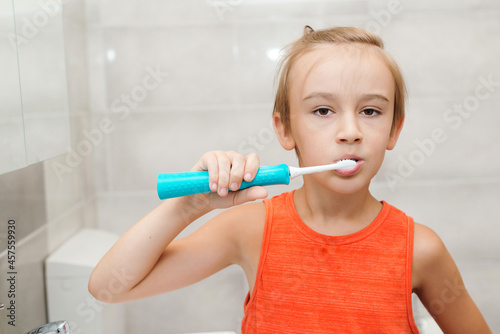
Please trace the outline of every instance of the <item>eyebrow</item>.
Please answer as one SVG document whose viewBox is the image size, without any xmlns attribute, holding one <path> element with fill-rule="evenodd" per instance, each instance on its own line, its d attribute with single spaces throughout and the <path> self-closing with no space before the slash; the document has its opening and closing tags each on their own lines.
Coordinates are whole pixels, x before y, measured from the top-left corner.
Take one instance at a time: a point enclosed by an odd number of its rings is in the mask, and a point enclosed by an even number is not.
<svg viewBox="0 0 500 334">
<path fill-rule="evenodd" d="M 322 98 L 323 99 L 336 99 L 338 95 L 326 92 L 314 92 L 303 98 L 304 101 L 312 99 Z"/>
<path fill-rule="evenodd" d="M 325 99 L 332 100 L 337 99 L 337 95 L 332 93 L 327 92 L 323 92 L 319 91 L 321 92 L 314 92 L 310 94 L 303 98 L 304 101 L 314 99 Z M 362 96 L 362 100 L 381 100 L 385 102 L 390 102 L 390 101 L 386 96 L 379 94 L 365 94 Z"/>
</svg>

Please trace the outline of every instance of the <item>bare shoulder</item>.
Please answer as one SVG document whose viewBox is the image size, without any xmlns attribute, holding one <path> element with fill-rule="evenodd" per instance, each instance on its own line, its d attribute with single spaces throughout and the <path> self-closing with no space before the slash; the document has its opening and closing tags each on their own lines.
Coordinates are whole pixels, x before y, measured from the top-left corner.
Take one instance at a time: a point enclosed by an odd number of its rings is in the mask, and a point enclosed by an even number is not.
<svg viewBox="0 0 500 334">
<path fill-rule="evenodd" d="M 232 264 L 238 264 L 242 266 L 244 262 L 252 261 L 249 258 L 255 258 L 255 251 L 260 252 L 260 247 L 265 224 L 266 208 L 264 202 L 253 202 L 230 208 L 224 211 L 204 225 L 204 229 L 210 229 L 214 233 L 220 236 L 220 242 L 230 242 L 233 246 L 233 256 L 231 260 Z"/>
<path fill-rule="evenodd" d="M 415 224 L 412 285 L 414 292 L 445 333 L 492 333 L 481 313 L 469 294 L 456 264 L 440 237 L 430 228 L 420 224 Z"/>
<path fill-rule="evenodd" d="M 414 263 L 416 259 L 417 261 L 429 264 L 431 263 L 439 257 L 439 255 L 446 251 L 445 245 L 441 239 L 435 231 L 428 227 L 419 223 L 415 223 L 414 236 Z"/>
<path fill-rule="evenodd" d="M 266 212 L 266 205 L 262 202 L 254 202 L 235 207 L 228 211 L 228 214 L 234 215 L 232 230 L 233 237 L 239 247 L 240 258 L 236 261 L 243 266 L 243 262 L 247 262 L 254 258 L 257 252 L 259 256 L 262 242 L 262 238 L 264 231 Z"/>
<path fill-rule="evenodd" d="M 433 267 L 441 265 L 442 261 L 446 259 L 448 252 L 443 242 L 436 232 L 427 226 L 415 222 L 414 235 L 413 264 L 413 289 L 416 290 L 421 286 L 424 279 L 424 275 L 434 268 Z"/>
<path fill-rule="evenodd" d="M 227 222 L 230 226 L 231 233 L 235 233 L 237 235 L 249 233 L 259 229 L 259 223 L 264 223 L 266 212 L 266 208 L 264 202 L 253 202 L 230 208 L 222 213 L 217 217 L 221 220 Z"/>
</svg>

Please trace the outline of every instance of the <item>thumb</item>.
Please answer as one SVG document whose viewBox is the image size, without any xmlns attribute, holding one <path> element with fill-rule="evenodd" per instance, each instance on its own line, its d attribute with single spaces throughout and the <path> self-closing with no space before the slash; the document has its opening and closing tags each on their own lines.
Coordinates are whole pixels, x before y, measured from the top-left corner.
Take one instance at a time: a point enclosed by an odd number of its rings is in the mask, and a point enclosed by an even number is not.
<svg viewBox="0 0 500 334">
<path fill-rule="evenodd" d="M 258 186 L 254 186 L 249 188 L 237 191 L 234 195 L 234 202 L 233 200 L 234 205 L 239 205 L 245 203 L 245 202 L 254 201 L 258 199 L 263 199 L 267 197 L 268 195 L 268 191 L 264 187 Z"/>
</svg>

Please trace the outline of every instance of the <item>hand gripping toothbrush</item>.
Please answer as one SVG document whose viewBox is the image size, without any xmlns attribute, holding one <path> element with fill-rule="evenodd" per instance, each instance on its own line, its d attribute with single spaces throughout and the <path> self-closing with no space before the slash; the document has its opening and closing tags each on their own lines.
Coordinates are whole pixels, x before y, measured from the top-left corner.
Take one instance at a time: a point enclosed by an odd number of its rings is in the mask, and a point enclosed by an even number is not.
<svg viewBox="0 0 500 334">
<path fill-rule="evenodd" d="M 349 159 L 344 159 L 332 164 L 326 165 L 300 168 L 298 167 L 293 167 L 283 164 L 268 166 L 261 166 L 253 180 L 249 182 L 243 181 L 238 190 L 256 186 L 283 184 L 288 185 L 291 179 L 301 175 L 333 170 L 352 168 L 356 166 L 356 161 Z M 157 180 L 157 191 L 160 199 L 165 199 L 204 193 L 213 192 L 209 186 L 209 178 L 208 171 L 200 171 L 196 172 L 166 173 L 159 173 Z"/>
</svg>

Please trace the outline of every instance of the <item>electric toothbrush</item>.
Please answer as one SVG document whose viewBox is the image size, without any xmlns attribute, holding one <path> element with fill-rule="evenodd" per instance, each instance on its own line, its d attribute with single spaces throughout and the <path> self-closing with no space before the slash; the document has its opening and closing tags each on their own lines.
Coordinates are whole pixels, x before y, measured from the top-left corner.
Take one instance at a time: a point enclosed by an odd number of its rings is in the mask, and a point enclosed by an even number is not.
<svg viewBox="0 0 500 334">
<path fill-rule="evenodd" d="M 314 173 L 339 169 L 346 169 L 356 167 L 356 161 L 351 159 L 344 159 L 332 164 L 319 166 L 307 167 L 293 167 L 283 164 L 268 166 L 261 166 L 253 180 L 249 182 L 243 181 L 238 190 L 244 189 L 254 186 L 260 186 L 282 184 L 289 184 L 290 180 L 298 176 Z M 166 173 L 159 173 L 157 180 L 157 191 L 160 199 L 165 199 L 204 193 L 213 192 L 209 186 L 209 178 L 208 171 L 200 171 L 196 172 Z"/>
</svg>

